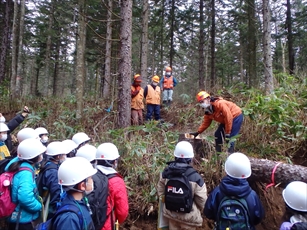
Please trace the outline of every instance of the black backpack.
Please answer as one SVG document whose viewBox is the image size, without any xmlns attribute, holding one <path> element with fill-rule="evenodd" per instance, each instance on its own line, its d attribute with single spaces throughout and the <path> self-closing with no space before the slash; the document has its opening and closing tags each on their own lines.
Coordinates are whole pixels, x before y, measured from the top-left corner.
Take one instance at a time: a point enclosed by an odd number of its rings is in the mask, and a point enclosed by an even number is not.
<svg viewBox="0 0 307 230">
<path fill-rule="evenodd" d="M 197 173 L 194 168 L 189 168 L 186 172 L 182 173 L 177 171 L 171 172 L 168 173 L 168 177 L 167 178 L 169 179 L 165 186 L 165 203 L 166 209 L 177 212 L 188 213 L 191 211 L 193 203 L 193 199 L 192 188 L 188 178 L 192 175 L 192 174 Z"/>
<path fill-rule="evenodd" d="M 103 174 L 99 169 L 96 174 L 92 176 L 94 183 L 94 190 L 88 195 L 87 196 L 90 206 L 92 213 L 92 219 L 96 230 L 101 230 L 105 223 L 108 217 L 107 214 L 107 200 L 109 193 L 108 180 L 111 178 L 116 176 L 116 174 L 111 174 L 107 175 Z"/>
</svg>

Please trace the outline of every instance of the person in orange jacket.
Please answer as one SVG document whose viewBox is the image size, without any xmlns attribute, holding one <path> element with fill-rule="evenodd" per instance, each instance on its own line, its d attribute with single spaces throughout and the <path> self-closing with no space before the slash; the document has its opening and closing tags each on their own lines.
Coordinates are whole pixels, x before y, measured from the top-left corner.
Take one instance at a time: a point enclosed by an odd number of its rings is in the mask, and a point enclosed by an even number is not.
<svg viewBox="0 0 307 230">
<path fill-rule="evenodd" d="M 142 80 L 140 75 L 138 74 L 137 73 L 134 77 L 134 80 L 131 87 L 131 116 L 132 124 L 135 125 L 142 125 L 143 123 L 143 114 L 144 104 L 143 100 L 144 96 L 144 91 L 141 85 Z"/>
<path fill-rule="evenodd" d="M 189 134 L 194 136 L 194 138 L 207 129 L 211 124 L 213 120 L 214 120 L 220 123 L 215 133 L 215 147 L 217 152 L 221 152 L 223 143 L 225 139 L 227 144 L 231 138 L 239 134 L 240 129 L 243 121 L 243 116 L 241 108 L 234 103 L 226 100 L 220 97 L 213 97 L 205 91 L 201 91 L 196 96 L 197 100 L 201 107 L 205 109 L 205 113 L 203 122 L 199 128 L 197 132 Z M 236 143 L 232 140 L 228 149 L 228 153 L 234 153 L 234 144 Z"/>
<path fill-rule="evenodd" d="M 144 96 L 146 100 L 147 108 L 146 121 L 150 120 L 152 116 L 153 113 L 156 121 L 160 120 L 160 98 L 161 90 L 159 86 L 158 87 L 159 81 L 159 76 L 156 75 L 152 77 L 152 81 L 151 84 L 146 86 L 144 90 Z"/>
</svg>

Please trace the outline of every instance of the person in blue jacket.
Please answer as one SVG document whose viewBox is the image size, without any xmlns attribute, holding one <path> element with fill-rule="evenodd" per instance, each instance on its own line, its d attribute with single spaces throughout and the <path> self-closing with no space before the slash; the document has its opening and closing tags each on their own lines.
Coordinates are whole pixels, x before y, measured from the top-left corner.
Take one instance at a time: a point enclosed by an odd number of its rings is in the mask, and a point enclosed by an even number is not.
<svg viewBox="0 0 307 230">
<path fill-rule="evenodd" d="M 12 153 L 13 147 L 12 140 L 10 134 L 11 133 L 21 124 L 28 115 L 29 113 L 29 108 L 26 106 L 24 106 L 23 111 L 21 114 L 18 114 L 13 118 L 6 124 L 8 126 L 9 130 L 7 134 L 8 134 L 5 143 L 9 151 Z M 4 116 L 0 113 L 0 122 L 5 122 L 5 120 Z"/>
<path fill-rule="evenodd" d="M 37 185 L 43 187 L 38 190 L 43 192 L 40 194 L 43 198 L 45 202 L 50 194 L 50 200 L 49 204 L 44 203 L 45 207 L 45 211 L 47 211 L 48 215 L 47 219 L 49 219 L 53 216 L 57 209 L 57 204 L 60 200 L 61 187 L 58 183 L 58 174 L 57 174 L 59 166 L 66 160 L 66 156 L 68 152 L 64 143 L 59 141 L 55 141 L 50 143 L 47 147 L 46 155 L 48 160 L 42 166 L 39 173 L 42 173 L 42 181 L 40 185 Z"/>
<path fill-rule="evenodd" d="M 218 210 L 220 204 L 222 200 L 225 196 L 232 196 L 245 199 L 248 207 L 249 211 L 250 226 L 255 230 L 255 225 L 259 224 L 264 217 L 264 210 L 260 200 L 258 196 L 254 190 L 252 190 L 246 178 L 250 177 L 251 173 L 251 165 L 249 160 L 245 154 L 239 153 L 232 153 L 227 159 L 225 163 L 225 169 L 227 176 L 224 177 L 221 182 L 210 194 L 205 204 L 204 210 L 204 214 L 206 217 L 215 221 L 217 220 Z"/>
<path fill-rule="evenodd" d="M 65 192 L 61 194 L 61 203 L 58 209 L 59 210 L 64 206 L 71 205 L 77 207 L 77 208 L 82 216 L 82 221 L 80 221 L 81 218 L 73 212 L 70 211 L 59 214 L 54 218 L 53 229 L 60 230 L 66 230 L 70 229 L 77 230 L 95 230 L 91 216 L 90 206 L 85 195 L 86 195 L 92 192 L 94 188 L 92 176 L 97 173 L 97 169 L 94 169 L 90 162 L 86 159 L 82 157 L 73 157 L 71 158 L 67 158 L 60 166 L 58 172 L 58 182 L 62 187 Z"/>
<path fill-rule="evenodd" d="M 35 173 L 34 165 L 38 163 L 43 159 L 42 154 L 46 151 L 46 147 L 41 144 L 39 140 L 35 139 L 28 139 L 20 143 L 17 149 L 18 156 L 12 159 L 8 164 L 5 169 L 5 171 L 18 171 L 20 167 L 27 168 L 27 170 L 22 170 L 15 174 L 12 181 L 11 196 L 12 202 L 17 204 L 16 208 L 8 219 L 9 229 L 15 229 L 17 224 L 19 226 L 18 230 L 32 230 L 33 228 L 32 223 L 39 218 L 40 213 L 42 206 L 39 197 L 37 193 L 37 188 L 34 177 Z"/>
</svg>

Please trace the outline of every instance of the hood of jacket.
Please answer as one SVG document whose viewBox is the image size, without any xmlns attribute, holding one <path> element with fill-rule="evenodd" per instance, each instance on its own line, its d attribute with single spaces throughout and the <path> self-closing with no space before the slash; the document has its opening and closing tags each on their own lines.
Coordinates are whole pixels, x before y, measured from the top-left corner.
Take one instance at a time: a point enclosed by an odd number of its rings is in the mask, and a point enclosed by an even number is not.
<svg viewBox="0 0 307 230">
<path fill-rule="evenodd" d="M 170 162 L 168 162 L 168 167 L 163 171 L 162 176 L 164 178 L 169 178 L 169 176 L 170 174 L 175 175 L 177 174 L 180 175 L 185 172 L 190 168 L 192 168 L 192 166 L 188 164 L 174 161 Z"/>
<path fill-rule="evenodd" d="M 229 176 L 227 176 L 223 178 L 220 185 L 220 189 L 222 193 L 228 196 L 235 195 L 233 196 L 243 197 L 247 196 L 252 190 L 249 185 L 248 181 L 245 179 L 241 179 L 233 178 Z"/>
</svg>

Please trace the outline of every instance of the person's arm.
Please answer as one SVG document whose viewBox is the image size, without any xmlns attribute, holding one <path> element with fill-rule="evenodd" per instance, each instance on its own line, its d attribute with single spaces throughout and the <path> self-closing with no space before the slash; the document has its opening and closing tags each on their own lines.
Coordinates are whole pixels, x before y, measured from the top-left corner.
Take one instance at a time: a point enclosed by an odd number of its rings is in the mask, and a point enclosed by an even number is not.
<svg viewBox="0 0 307 230">
<path fill-rule="evenodd" d="M 207 200 L 206 201 L 205 206 L 203 212 L 205 216 L 209 219 L 216 220 L 217 211 L 220 201 L 218 198 L 219 191 L 218 193 L 219 187 L 216 187 L 210 194 Z"/>
<path fill-rule="evenodd" d="M 49 170 L 45 172 L 46 180 L 46 186 L 48 189 L 49 193 L 51 197 L 50 202 L 50 204 L 56 204 L 56 202 L 60 200 L 61 187 L 60 186 L 58 183 L 57 169 L 49 169 Z"/>
<path fill-rule="evenodd" d="M 212 120 L 209 116 L 205 115 L 204 118 L 203 122 L 198 129 L 198 131 L 197 131 L 199 134 L 203 132 L 211 125 L 212 121 Z"/>
<path fill-rule="evenodd" d="M 255 225 L 259 224 L 262 220 L 264 218 L 265 212 L 261 202 L 258 196 L 255 191 L 252 191 L 250 196 L 253 197 L 253 206 L 251 211 L 250 212 L 252 211 L 251 215 L 254 215 L 251 217 L 253 222 L 252 224 Z"/>
<path fill-rule="evenodd" d="M 70 229 L 77 230 L 81 230 L 83 229 L 79 222 L 79 218 L 77 214 L 73 212 L 66 212 L 61 214 L 55 219 L 52 230 L 53 229 L 60 230 L 66 230 Z"/>
<path fill-rule="evenodd" d="M 162 77 L 159 83 L 161 91 L 163 91 L 163 87 L 164 77 Z"/>
<path fill-rule="evenodd" d="M 204 182 L 201 187 L 197 183 L 196 186 L 194 194 L 194 201 L 196 205 L 199 209 L 202 212 L 207 199 L 207 190 L 206 185 Z"/>
<path fill-rule="evenodd" d="M 109 192 L 114 195 L 114 208 L 115 216 L 118 221 L 120 224 L 124 222 L 127 217 L 129 213 L 129 208 L 128 197 L 125 183 L 121 177 L 115 177 L 111 179 L 110 179 L 115 186 L 112 186 L 111 189 L 116 189 L 112 191 Z"/>
<path fill-rule="evenodd" d="M 173 78 L 173 85 L 175 88 L 178 83 L 177 79 L 174 77 Z"/>
<path fill-rule="evenodd" d="M 160 173 L 160 177 L 157 187 L 157 192 L 158 196 L 164 195 L 165 189 L 165 187 L 166 179 L 162 177 L 162 173 Z"/>
<path fill-rule="evenodd" d="M 10 130 L 9 132 L 11 133 L 12 132 L 21 124 L 28 115 L 29 111 L 28 107 L 26 106 L 25 105 L 22 113 L 17 115 L 8 122 L 7 125 Z"/>
</svg>

